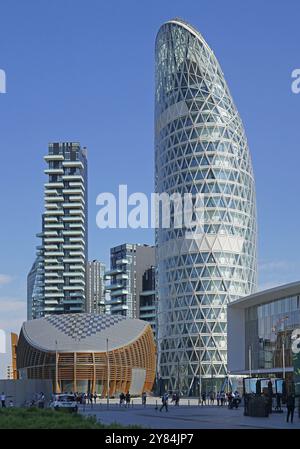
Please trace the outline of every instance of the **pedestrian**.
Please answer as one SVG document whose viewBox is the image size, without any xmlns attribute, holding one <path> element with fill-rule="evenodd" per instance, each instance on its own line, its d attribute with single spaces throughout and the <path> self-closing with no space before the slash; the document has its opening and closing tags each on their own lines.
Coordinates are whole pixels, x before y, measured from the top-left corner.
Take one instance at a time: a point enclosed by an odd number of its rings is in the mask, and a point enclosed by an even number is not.
<svg viewBox="0 0 300 449">
<path fill-rule="evenodd" d="M 119 406 L 121 407 L 123 404 L 125 400 L 125 396 L 123 392 L 121 392 L 119 396 Z"/>
<path fill-rule="evenodd" d="M 217 395 L 216 399 L 217 397 L 217 406 L 220 406 L 220 393 L 218 390 Z"/>
<path fill-rule="evenodd" d="M 293 394 L 289 394 L 287 398 L 287 420 L 285 421 L 289 422 L 289 418 L 291 418 L 291 423 L 293 423 L 294 412 L 295 408 L 295 395 Z"/>
<path fill-rule="evenodd" d="M 143 392 L 142 395 L 142 405 L 145 407 L 146 406 L 147 396 L 146 392 Z"/>
<path fill-rule="evenodd" d="M 5 408 L 6 406 L 6 397 L 4 392 L 3 391 L 0 397 L 1 403 L 2 408 Z"/>
<path fill-rule="evenodd" d="M 94 403 L 96 406 L 97 400 L 97 395 L 95 391 L 94 396 Z"/>
<path fill-rule="evenodd" d="M 177 406 L 179 406 L 180 397 L 179 393 L 176 393 L 175 404 Z"/>
<path fill-rule="evenodd" d="M 205 405 L 206 405 L 206 394 L 204 391 L 202 394 L 202 406 Z"/>
<path fill-rule="evenodd" d="M 38 402 L 38 407 L 40 408 L 44 408 L 45 402 L 45 396 L 43 392 L 41 392 L 40 395 Z"/>
<path fill-rule="evenodd" d="M 214 397 L 214 393 L 212 390 L 210 393 L 210 405 L 214 405 L 215 395 Z"/>
<path fill-rule="evenodd" d="M 125 398 L 126 403 L 126 407 L 129 407 L 130 406 L 131 396 L 129 392 L 130 391 L 128 391 Z"/>
<path fill-rule="evenodd" d="M 225 394 L 222 390 L 221 395 L 221 399 L 220 397 L 221 401 L 221 406 L 222 408 L 224 404 Z"/>
<path fill-rule="evenodd" d="M 168 393 L 164 393 L 164 395 L 162 397 L 162 406 L 160 408 L 160 413 L 164 407 L 167 413 L 168 411 L 168 401 L 169 397 Z"/>
<path fill-rule="evenodd" d="M 280 393 L 276 393 L 276 405 L 275 410 L 279 410 L 280 412 L 281 408 L 281 397 Z"/>
</svg>

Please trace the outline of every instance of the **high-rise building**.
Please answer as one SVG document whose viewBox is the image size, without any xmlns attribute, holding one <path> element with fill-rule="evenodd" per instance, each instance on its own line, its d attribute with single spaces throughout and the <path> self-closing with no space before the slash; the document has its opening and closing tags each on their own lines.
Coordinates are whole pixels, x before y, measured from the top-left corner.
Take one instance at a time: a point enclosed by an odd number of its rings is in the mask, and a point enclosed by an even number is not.
<svg viewBox="0 0 300 449">
<path fill-rule="evenodd" d="M 110 298 L 107 304 L 109 309 L 109 313 L 114 314 L 120 314 L 130 318 L 139 318 L 139 310 L 140 294 L 142 290 L 142 278 L 146 269 L 154 265 L 155 259 L 155 248 L 147 245 L 131 244 L 124 244 L 111 249 L 111 263 L 110 270 L 106 273 L 106 277 L 109 282 L 105 289 L 110 292 Z"/>
<path fill-rule="evenodd" d="M 105 298 L 105 264 L 97 260 L 87 262 L 86 273 L 86 312 L 91 313 L 100 314 L 105 313 L 106 309 Z"/>
<path fill-rule="evenodd" d="M 44 173 L 49 176 L 44 189 L 45 210 L 43 217 L 43 230 L 38 236 L 42 238 L 42 243 L 38 248 L 38 261 L 34 265 L 29 278 L 29 301 L 32 297 L 33 281 L 37 278 L 36 273 L 42 281 L 42 291 L 39 291 L 39 316 L 31 316 L 35 318 L 55 314 L 85 312 L 85 275 L 87 255 L 87 150 L 81 147 L 79 143 L 71 142 L 49 143 L 48 154 L 45 158 L 48 166 Z"/>
<path fill-rule="evenodd" d="M 35 319 L 39 318 L 43 316 L 44 296 L 44 274 L 43 263 L 42 250 L 38 246 L 36 258 L 27 277 L 27 320 Z"/>
<path fill-rule="evenodd" d="M 218 61 L 200 33 L 181 19 L 173 19 L 162 25 L 156 38 L 155 136 L 155 180 L 157 193 L 201 195 L 202 203 L 201 232 L 192 233 L 183 227 L 179 230 L 172 223 L 169 229 L 159 228 L 156 233 L 158 282 L 158 342 L 160 379 L 172 390 L 179 389 L 186 394 L 199 394 L 199 389 L 219 387 L 227 373 L 227 331 L 226 304 L 255 291 L 257 281 L 256 258 L 256 241 L 257 237 L 255 187 L 251 160 L 243 125 L 228 88 Z"/>
<path fill-rule="evenodd" d="M 156 268 L 152 266 L 144 272 L 142 279 L 142 290 L 140 294 L 139 318 L 150 323 L 155 337 L 157 330 L 157 307 L 155 277 Z"/>
</svg>

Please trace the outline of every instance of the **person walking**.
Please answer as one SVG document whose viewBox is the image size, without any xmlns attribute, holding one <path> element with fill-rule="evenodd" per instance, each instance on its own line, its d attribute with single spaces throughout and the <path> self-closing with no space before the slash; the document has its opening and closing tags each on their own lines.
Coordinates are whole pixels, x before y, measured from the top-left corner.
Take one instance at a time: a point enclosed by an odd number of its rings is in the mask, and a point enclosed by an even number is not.
<svg viewBox="0 0 300 449">
<path fill-rule="evenodd" d="M 293 394 L 289 394 L 287 398 L 287 417 L 286 421 L 289 422 L 289 418 L 291 418 L 291 423 L 293 423 L 294 412 L 295 408 L 295 395 Z"/>
<path fill-rule="evenodd" d="M 217 400 L 217 406 L 220 406 L 220 393 L 218 390 L 216 398 Z"/>
<path fill-rule="evenodd" d="M 175 404 L 177 406 L 179 406 L 180 397 L 179 393 L 176 393 Z"/>
<path fill-rule="evenodd" d="M 142 395 L 142 404 L 145 408 L 146 406 L 147 396 L 146 392 L 143 392 Z"/>
<path fill-rule="evenodd" d="M 5 408 L 6 406 L 6 397 L 4 392 L 3 391 L 0 397 L 1 403 L 2 408 Z"/>
<path fill-rule="evenodd" d="M 224 404 L 225 394 L 222 390 L 221 394 L 221 398 L 220 396 L 221 402 L 221 406 L 222 408 Z"/>
<path fill-rule="evenodd" d="M 126 403 L 126 407 L 129 407 L 130 406 L 131 396 L 129 392 L 127 392 L 125 399 Z"/>
<path fill-rule="evenodd" d="M 162 397 L 162 406 L 160 408 L 160 413 L 164 407 L 166 410 L 167 413 L 168 411 L 168 400 L 169 398 L 168 393 L 164 393 L 164 395 Z"/>
<path fill-rule="evenodd" d="M 97 400 L 97 395 L 95 391 L 94 396 L 94 403 L 96 406 Z"/>
<path fill-rule="evenodd" d="M 206 394 L 204 391 L 202 394 L 202 406 L 205 405 L 206 405 Z"/>
<path fill-rule="evenodd" d="M 122 404 L 123 406 L 125 400 L 125 396 L 123 392 L 121 392 L 119 396 L 119 406 L 122 407 Z"/>
</svg>

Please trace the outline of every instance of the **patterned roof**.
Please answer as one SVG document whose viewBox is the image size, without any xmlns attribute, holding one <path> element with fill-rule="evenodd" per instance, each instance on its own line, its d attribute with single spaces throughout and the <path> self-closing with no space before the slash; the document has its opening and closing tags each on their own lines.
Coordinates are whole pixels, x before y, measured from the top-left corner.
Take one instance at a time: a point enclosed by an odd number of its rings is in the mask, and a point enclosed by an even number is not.
<svg viewBox="0 0 300 449">
<path fill-rule="evenodd" d="M 136 319 L 128 319 L 120 315 L 116 315 L 112 316 L 108 315 L 86 314 L 83 313 L 79 314 L 71 314 L 53 315 L 23 323 L 22 330 L 24 336 L 30 344 L 38 349 L 51 352 L 56 351 L 74 352 L 78 351 L 85 352 L 91 351 L 104 352 L 108 341 L 109 350 L 118 348 L 127 345 L 138 338 L 148 325 L 148 323 L 144 321 Z"/>
<path fill-rule="evenodd" d="M 125 319 L 125 317 L 118 315 L 111 316 L 107 315 L 85 314 L 79 314 L 51 315 L 44 319 L 57 329 L 62 332 L 66 335 L 77 341 L 84 339 L 89 336 L 94 335 L 104 330 Z"/>
</svg>

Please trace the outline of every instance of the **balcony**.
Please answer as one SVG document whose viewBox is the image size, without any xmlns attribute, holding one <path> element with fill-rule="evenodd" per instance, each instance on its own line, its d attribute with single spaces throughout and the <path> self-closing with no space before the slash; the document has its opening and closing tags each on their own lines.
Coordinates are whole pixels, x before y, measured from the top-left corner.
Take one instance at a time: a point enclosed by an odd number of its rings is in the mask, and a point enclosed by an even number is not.
<svg viewBox="0 0 300 449">
<path fill-rule="evenodd" d="M 128 294 L 128 290 L 122 289 L 118 290 L 115 290 L 111 291 L 111 297 L 114 296 L 119 296 L 126 295 Z"/>
<path fill-rule="evenodd" d="M 122 284 L 110 284 L 106 286 L 105 287 L 106 290 L 111 290 L 120 289 L 122 288 Z"/>
<path fill-rule="evenodd" d="M 122 273 L 122 270 L 120 269 L 112 269 L 112 270 L 105 272 L 105 276 L 109 276 L 114 275 L 120 273 Z"/>
<path fill-rule="evenodd" d="M 64 156 L 60 154 L 49 154 L 45 156 L 44 155 L 44 160 L 48 162 L 49 161 L 64 161 Z"/>
<path fill-rule="evenodd" d="M 44 170 L 44 173 L 49 175 L 63 175 L 64 171 L 63 169 L 59 168 L 54 168 L 52 169 L 48 169 Z"/>
<path fill-rule="evenodd" d="M 117 306 L 112 306 L 111 309 L 112 312 L 116 312 L 124 310 L 128 310 L 129 307 L 126 305 L 115 305 Z"/>
<path fill-rule="evenodd" d="M 79 168 L 83 169 L 84 167 L 81 161 L 64 161 L 62 165 L 65 167 L 74 168 Z"/>
<path fill-rule="evenodd" d="M 80 182 L 84 183 L 84 180 L 82 176 L 80 175 L 64 175 L 63 178 L 64 181 L 82 181 Z"/>
<path fill-rule="evenodd" d="M 59 188 L 59 189 L 64 187 L 64 183 L 62 182 L 46 182 L 48 183 L 44 183 L 44 187 L 47 189 L 49 188 L 54 189 Z"/>
</svg>

